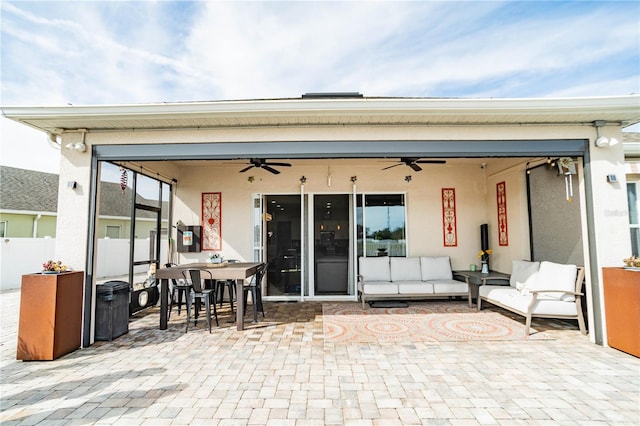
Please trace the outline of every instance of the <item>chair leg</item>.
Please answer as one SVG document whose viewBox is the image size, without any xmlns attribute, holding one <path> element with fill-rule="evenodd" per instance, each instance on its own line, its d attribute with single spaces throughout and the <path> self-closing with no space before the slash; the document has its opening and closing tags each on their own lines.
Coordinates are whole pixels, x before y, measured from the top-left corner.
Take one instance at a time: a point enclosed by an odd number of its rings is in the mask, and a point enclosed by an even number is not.
<svg viewBox="0 0 640 426">
<path fill-rule="evenodd" d="M 586 327 L 583 315 L 582 316 L 582 312 L 579 312 L 578 317 L 578 323 L 580 331 L 580 332 L 582 335 L 586 335 L 587 333 Z"/>
<path fill-rule="evenodd" d="M 257 295 L 256 288 L 254 285 L 251 289 L 252 298 L 253 310 L 253 322 L 256 323 L 258 322 L 257 316 L 258 306 Z"/>
<path fill-rule="evenodd" d="M 264 319 L 265 317 L 264 308 L 262 298 L 262 294 L 261 287 L 257 286 L 256 289 L 256 294 L 257 306 L 258 310 L 260 310 L 263 316 Z"/>
<path fill-rule="evenodd" d="M 187 297 L 186 303 L 187 305 L 186 307 L 187 311 L 187 315 L 185 333 L 189 332 L 188 331 L 188 328 L 190 319 L 191 311 L 191 302 L 190 297 Z"/>
<path fill-rule="evenodd" d="M 210 334 L 211 332 L 211 302 L 210 297 L 206 297 L 208 298 L 203 298 L 205 299 L 205 303 L 207 319 L 207 323 L 209 331 Z"/>
<path fill-rule="evenodd" d="M 216 326 L 219 327 L 219 323 L 218 318 L 216 305 L 215 300 L 215 294 L 213 297 L 213 301 L 212 306 L 213 304 L 213 309 L 214 317 L 216 322 Z"/>
<path fill-rule="evenodd" d="M 236 284 L 231 281 L 227 280 L 226 283 L 226 287 L 227 285 L 229 295 L 229 299 L 231 314 L 234 315 L 234 305 L 233 307 L 234 301 L 234 291 L 235 285 Z"/>
<path fill-rule="evenodd" d="M 174 302 L 174 300 L 176 288 L 174 287 L 169 294 L 169 308 L 167 316 L 167 321 L 171 320 L 170 319 L 172 309 Z"/>
<path fill-rule="evenodd" d="M 526 317 L 525 328 L 525 336 L 528 337 L 530 333 L 530 328 L 532 320 L 532 316 L 529 312 Z"/>
</svg>

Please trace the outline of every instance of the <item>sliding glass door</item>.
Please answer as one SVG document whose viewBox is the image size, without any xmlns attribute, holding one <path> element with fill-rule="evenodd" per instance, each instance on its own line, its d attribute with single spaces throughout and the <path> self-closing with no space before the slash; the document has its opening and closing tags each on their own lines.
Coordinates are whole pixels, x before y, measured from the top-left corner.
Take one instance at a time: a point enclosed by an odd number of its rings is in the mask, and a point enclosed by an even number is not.
<svg viewBox="0 0 640 426">
<path fill-rule="evenodd" d="M 349 259 L 351 235 L 350 195 L 340 194 L 330 194 L 328 195 L 314 195 L 313 200 L 313 249 L 314 295 L 318 296 L 335 295 L 349 295 Z"/>
<path fill-rule="evenodd" d="M 265 244 L 265 257 L 269 264 L 266 283 L 266 296 L 300 296 L 302 281 L 301 246 L 301 195 L 265 195 L 264 200 L 264 225 L 266 229 Z"/>
</svg>

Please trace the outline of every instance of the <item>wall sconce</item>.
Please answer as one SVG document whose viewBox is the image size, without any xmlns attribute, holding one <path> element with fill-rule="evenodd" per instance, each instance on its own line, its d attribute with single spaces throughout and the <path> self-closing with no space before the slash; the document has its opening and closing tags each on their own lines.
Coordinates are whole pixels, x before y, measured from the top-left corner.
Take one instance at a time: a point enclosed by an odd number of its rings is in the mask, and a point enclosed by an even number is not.
<svg viewBox="0 0 640 426">
<path fill-rule="evenodd" d="M 74 150 L 80 152 L 85 152 L 87 148 L 85 143 L 83 142 L 79 142 L 75 143 L 69 143 L 64 147 L 70 150 Z"/>
<path fill-rule="evenodd" d="M 300 179 L 301 184 L 303 185 L 305 184 L 307 180 L 306 176 L 303 175 Z"/>
<path fill-rule="evenodd" d="M 353 184 L 355 184 L 357 180 L 357 176 L 352 176 L 350 179 Z"/>
<path fill-rule="evenodd" d="M 412 176 L 408 175 L 407 176 L 406 175 L 404 179 L 406 182 L 410 182 L 412 180 Z"/>
<path fill-rule="evenodd" d="M 601 127 L 605 125 L 605 120 L 598 120 L 593 122 L 596 128 L 597 134 L 597 138 L 595 142 L 595 146 L 600 148 L 613 146 L 618 144 L 620 142 L 615 138 L 607 138 L 606 136 L 602 136 L 600 131 Z"/>
<path fill-rule="evenodd" d="M 77 182 L 75 181 L 68 181 L 66 186 L 67 186 L 68 189 L 76 189 L 77 187 Z"/>
</svg>

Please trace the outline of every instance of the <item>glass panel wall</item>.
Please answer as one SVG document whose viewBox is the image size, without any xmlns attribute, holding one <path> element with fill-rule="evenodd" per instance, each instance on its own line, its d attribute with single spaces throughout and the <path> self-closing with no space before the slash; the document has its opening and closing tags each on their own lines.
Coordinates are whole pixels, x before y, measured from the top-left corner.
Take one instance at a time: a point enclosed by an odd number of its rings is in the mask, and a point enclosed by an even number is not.
<svg viewBox="0 0 640 426">
<path fill-rule="evenodd" d="M 364 194 L 357 199 L 357 234 L 358 242 L 357 246 L 358 256 L 391 256 L 402 257 L 406 256 L 406 221 L 405 198 L 403 194 Z"/>
</svg>

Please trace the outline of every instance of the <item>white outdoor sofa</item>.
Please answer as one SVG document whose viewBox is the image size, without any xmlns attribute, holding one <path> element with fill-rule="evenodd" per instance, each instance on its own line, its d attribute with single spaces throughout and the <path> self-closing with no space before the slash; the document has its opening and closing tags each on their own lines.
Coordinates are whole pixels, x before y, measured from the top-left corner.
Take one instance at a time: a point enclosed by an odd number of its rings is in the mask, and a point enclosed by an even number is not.
<svg viewBox="0 0 640 426">
<path fill-rule="evenodd" d="M 584 268 L 568 264 L 561 264 L 545 261 L 540 262 L 520 261 L 513 261 L 509 285 L 483 285 L 479 287 L 478 301 L 477 306 L 480 311 L 482 300 L 526 317 L 526 332 L 528 336 L 532 317 L 571 319 L 577 319 L 581 334 L 587 334 L 581 304 L 581 291 L 584 279 Z"/>
<path fill-rule="evenodd" d="M 383 256 L 379 257 L 359 257 L 358 291 L 364 309 L 366 300 L 442 298 L 453 296 L 466 296 L 471 307 L 471 300 L 468 283 L 454 280 L 449 257 L 445 256 L 435 257 L 392 257 Z"/>
</svg>

